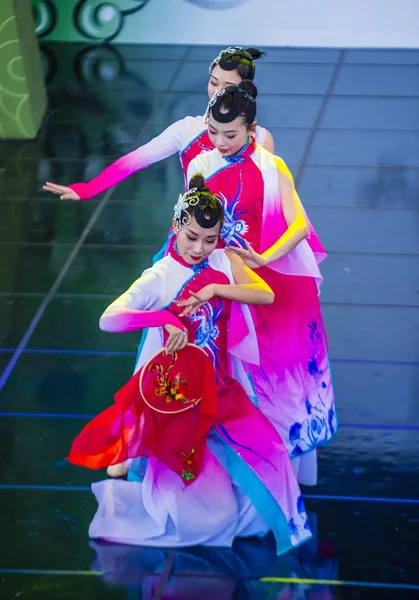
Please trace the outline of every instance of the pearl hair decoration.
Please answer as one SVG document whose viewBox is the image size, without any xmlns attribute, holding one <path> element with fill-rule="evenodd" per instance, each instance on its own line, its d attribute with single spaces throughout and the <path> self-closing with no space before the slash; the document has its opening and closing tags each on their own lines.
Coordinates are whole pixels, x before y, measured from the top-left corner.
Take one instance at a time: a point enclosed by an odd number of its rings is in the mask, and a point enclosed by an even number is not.
<svg viewBox="0 0 419 600">
<path fill-rule="evenodd" d="M 188 225 L 191 220 L 191 216 L 186 210 L 191 206 L 196 206 L 199 202 L 199 197 L 195 194 L 199 189 L 195 187 L 189 190 L 183 194 L 179 194 L 178 200 L 174 208 L 174 218 L 176 225 L 176 230 L 179 231 L 182 225 Z"/>
</svg>

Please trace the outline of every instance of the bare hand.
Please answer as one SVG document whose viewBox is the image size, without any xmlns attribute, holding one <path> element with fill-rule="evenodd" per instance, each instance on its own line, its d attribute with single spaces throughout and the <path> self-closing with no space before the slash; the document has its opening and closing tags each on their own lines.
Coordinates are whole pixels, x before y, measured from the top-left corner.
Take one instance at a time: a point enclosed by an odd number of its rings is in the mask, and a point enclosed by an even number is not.
<svg viewBox="0 0 419 600">
<path fill-rule="evenodd" d="M 215 293 L 214 285 L 210 284 L 201 289 L 198 293 L 190 292 L 191 296 L 187 299 L 182 301 L 176 302 L 177 307 L 184 307 L 183 312 L 178 316 L 181 317 L 191 314 L 194 314 L 200 307 L 214 297 Z"/>
<path fill-rule="evenodd" d="M 44 190 L 60 196 L 60 200 L 80 200 L 80 196 L 70 188 L 65 186 L 58 185 L 51 182 L 47 182 L 43 187 Z"/>
<path fill-rule="evenodd" d="M 163 327 L 170 334 L 167 340 L 164 348 L 166 353 L 169 354 L 176 352 L 182 349 L 187 346 L 188 340 L 188 335 L 186 330 L 179 329 L 179 328 L 169 324 L 168 324 Z"/>
<path fill-rule="evenodd" d="M 267 262 L 266 259 L 255 251 L 247 240 L 244 240 L 247 249 L 243 249 L 240 245 L 234 246 L 228 246 L 226 250 L 229 250 L 241 257 L 244 262 L 249 268 L 254 269 L 266 266 Z"/>
</svg>

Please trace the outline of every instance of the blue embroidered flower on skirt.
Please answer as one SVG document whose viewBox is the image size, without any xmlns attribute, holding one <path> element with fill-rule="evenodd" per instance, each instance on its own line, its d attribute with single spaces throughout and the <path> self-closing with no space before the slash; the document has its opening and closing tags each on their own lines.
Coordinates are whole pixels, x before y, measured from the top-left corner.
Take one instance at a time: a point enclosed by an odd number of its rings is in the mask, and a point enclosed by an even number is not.
<svg viewBox="0 0 419 600">
<path fill-rule="evenodd" d="M 316 353 L 312 352 L 314 353 L 311 353 L 308 362 L 308 371 L 311 376 L 315 378 L 323 374 L 323 370 L 320 370 L 318 365 Z"/>
<path fill-rule="evenodd" d="M 335 414 L 333 408 L 328 409 L 321 400 L 314 406 L 306 398 L 306 403 L 307 417 L 300 422 L 296 422 L 289 428 L 289 441 L 294 448 L 292 452 L 292 456 L 298 456 L 305 452 L 309 451 L 326 442 L 334 435 L 336 428 Z"/>
<path fill-rule="evenodd" d="M 322 335 L 318 328 L 318 323 L 313 317 L 308 324 L 310 339 L 316 346 L 321 339 Z"/>
<path fill-rule="evenodd" d="M 293 517 L 288 520 L 288 524 L 290 536 L 296 538 L 297 540 L 301 538 L 300 532 L 303 530 L 307 530 L 311 532 L 311 528 L 308 519 L 302 495 L 300 495 L 297 500 L 296 510 Z"/>
</svg>

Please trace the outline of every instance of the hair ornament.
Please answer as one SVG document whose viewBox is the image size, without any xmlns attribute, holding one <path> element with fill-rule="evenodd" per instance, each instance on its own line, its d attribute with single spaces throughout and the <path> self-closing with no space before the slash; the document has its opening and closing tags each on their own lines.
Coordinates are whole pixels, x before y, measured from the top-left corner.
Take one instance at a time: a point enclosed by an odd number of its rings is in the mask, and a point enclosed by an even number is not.
<svg viewBox="0 0 419 600">
<path fill-rule="evenodd" d="M 224 54 L 235 54 L 237 51 L 245 49 L 241 46 L 231 46 L 221 51 L 218 55 L 212 62 L 209 68 L 209 74 L 211 75 L 212 72 L 215 66 L 219 63 L 221 59 Z"/>
<path fill-rule="evenodd" d="M 207 107 L 204 117 L 206 123 L 208 120 L 209 114 L 212 107 L 215 105 L 219 98 L 223 97 L 227 92 L 226 88 L 215 93 L 209 101 Z"/>
<path fill-rule="evenodd" d="M 242 113 L 246 106 L 243 99 L 247 99 L 249 102 L 248 106 L 254 105 L 250 111 L 252 113 L 251 120 L 254 120 L 256 108 L 256 98 L 257 90 L 253 87 L 255 91 L 254 97 L 245 88 L 238 86 L 230 86 L 215 93 L 209 102 L 204 116 L 205 122 L 208 125 L 210 111 L 212 110 L 213 117 L 217 122 L 226 123 L 232 121 Z M 219 107 L 219 99 L 226 95 L 232 96 L 232 104 L 228 112 L 224 113 L 220 112 Z"/>
<path fill-rule="evenodd" d="M 174 208 L 174 218 L 176 225 L 176 230 L 179 231 L 182 225 L 188 225 L 191 220 L 191 216 L 186 210 L 191 206 L 195 206 L 199 203 L 200 197 L 195 193 L 199 190 L 196 187 L 189 190 L 183 194 L 179 194 L 178 200 Z"/>
</svg>

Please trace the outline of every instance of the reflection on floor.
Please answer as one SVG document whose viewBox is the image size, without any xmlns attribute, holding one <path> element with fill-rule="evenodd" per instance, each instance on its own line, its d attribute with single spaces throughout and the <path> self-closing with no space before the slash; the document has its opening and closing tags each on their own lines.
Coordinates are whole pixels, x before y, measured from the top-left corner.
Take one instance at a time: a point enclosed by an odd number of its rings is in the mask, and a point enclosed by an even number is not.
<svg viewBox="0 0 419 600">
<path fill-rule="evenodd" d="M 317 530 L 314 541 L 277 560 L 272 538 L 239 540 L 232 550 L 197 548 L 173 551 L 88 543 L 87 528 L 95 507 L 88 485 L 104 475 L 71 467 L 65 460 L 71 440 L 89 416 L 103 408 L 130 374 L 139 336 L 108 336 L 96 326 L 102 309 L 146 266 L 165 236 L 173 204 L 183 182 L 177 156 L 150 168 L 88 203 L 64 203 L 41 191 L 44 180 L 66 183 L 90 179 L 112 159 L 134 148 L 180 117 L 204 111 L 207 66 L 218 48 L 160 48 L 156 59 L 148 48 L 46 44 L 42 51 L 50 98 L 49 114 L 37 141 L 2 143 L 0 171 L 0 387 L 0 488 L 2 499 L 0 564 L 1 598 L 154 599 L 164 598 L 312 600 L 372 598 L 398 600 L 416 598 L 419 590 L 417 566 L 419 508 L 418 439 L 419 419 L 418 280 L 419 266 L 419 51 L 271 50 L 258 67 L 260 122 L 273 132 L 277 151 L 289 164 L 310 217 L 330 254 L 322 268 L 325 280 L 321 297 L 329 334 L 340 420 L 340 433 L 320 454 L 320 481 L 317 488 L 303 490 Z"/>
</svg>

